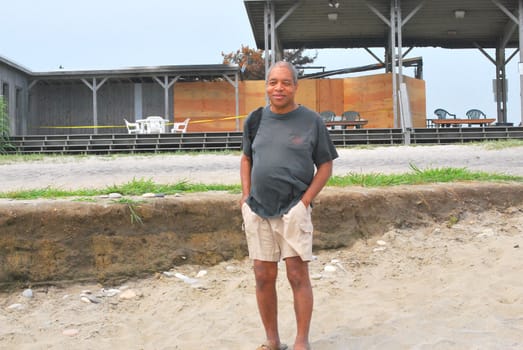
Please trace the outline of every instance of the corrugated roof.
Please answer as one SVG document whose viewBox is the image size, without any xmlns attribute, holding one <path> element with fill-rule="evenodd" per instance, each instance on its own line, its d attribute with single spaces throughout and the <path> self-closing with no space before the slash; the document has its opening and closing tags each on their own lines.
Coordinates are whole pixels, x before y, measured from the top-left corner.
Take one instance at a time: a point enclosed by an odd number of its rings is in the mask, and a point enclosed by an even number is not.
<svg viewBox="0 0 523 350">
<path fill-rule="evenodd" d="M 89 70 L 67 71 L 63 70 L 48 72 L 35 72 L 31 74 L 30 80 L 36 80 L 39 82 L 51 84 L 74 81 L 79 81 L 80 79 L 99 78 L 110 78 L 110 82 L 133 82 L 137 83 L 144 82 L 152 82 L 154 77 L 167 76 L 170 78 L 179 77 L 178 81 L 191 81 L 212 80 L 220 77 L 233 75 L 239 72 L 239 66 L 231 64 L 214 64 L 210 65 L 193 65 L 159 66 L 132 67 L 119 69 L 103 70 Z"/>
<path fill-rule="evenodd" d="M 67 81 L 91 78 L 111 78 L 117 80 L 133 81 L 137 82 L 142 81 L 151 81 L 154 77 L 159 76 L 180 77 L 180 81 L 203 80 L 210 80 L 225 75 L 229 76 L 238 73 L 239 69 L 238 65 L 232 64 L 191 65 L 146 66 L 140 67 L 131 67 L 118 69 L 102 70 L 65 70 L 42 72 L 34 72 L 4 57 L 0 56 L 0 62 L 28 75 L 29 80 L 36 80 L 40 82 L 52 82 Z"/>
<path fill-rule="evenodd" d="M 295 5 L 295 10 L 276 28 L 278 41 L 283 49 L 313 48 L 342 48 L 385 47 L 389 46 L 389 26 L 376 13 L 381 14 L 386 20 L 390 19 L 391 0 L 338 0 L 339 8 L 329 7 L 329 0 L 243 0 L 257 47 L 264 49 L 264 7 L 267 2 L 274 3 L 277 22 L 281 18 Z M 403 26 L 402 35 L 403 47 L 410 47 L 477 48 L 496 48 L 506 33 L 512 31 L 508 38 L 506 47 L 519 47 L 517 26 L 518 0 L 400 0 L 403 21 L 412 13 L 416 12 Z M 455 10 L 464 10 L 465 17 L 457 19 Z M 328 19 L 328 13 L 337 13 L 337 20 L 333 21 Z M 513 14 L 512 19 L 506 12 Z"/>
<path fill-rule="evenodd" d="M 28 74 L 32 74 L 30 70 L 13 61 L 6 58 L 2 56 L 0 56 L 0 62 L 1 62 L 21 72 L 30 75 Z"/>
</svg>

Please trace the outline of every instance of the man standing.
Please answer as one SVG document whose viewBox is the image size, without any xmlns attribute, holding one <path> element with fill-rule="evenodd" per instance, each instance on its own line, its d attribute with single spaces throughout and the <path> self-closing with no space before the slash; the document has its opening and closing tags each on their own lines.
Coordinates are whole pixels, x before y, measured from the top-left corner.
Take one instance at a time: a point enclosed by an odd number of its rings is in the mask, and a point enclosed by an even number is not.
<svg viewBox="0 0 523 350">
<path fill-rule="evenodd" d="M 249 126 L 256 117 L 252 112 L 245 122 L 243 140 L 243 152 L 240 165 L 242 192 L 241 207 L 249 253 L 249 257 L 253 260 L 258 308 L 266 335 L 266 342 L 257 350 L 272 350 L 287 349 L 286 345 L 281 343 L 278 330 L 276 281 L 279 259 L 285 260 L 287 275 L 293 293 L 297 332 L 293 350 L 310 350 L 309 333 L 313 307 L 313 296 L 307 263 L 312 260 L 312 240 L 311 203 L 324 186 L 332 174 L 333 161 L 338 155 L 326 128 L 318 114 L 295 102 L 295 95 L 298 87 L 297 72 L 289 62 L 277 62 L 269 69 L 265 88 L 271 104 L 263 108 L 255 135 L 251 136 Z"/>
</svg>

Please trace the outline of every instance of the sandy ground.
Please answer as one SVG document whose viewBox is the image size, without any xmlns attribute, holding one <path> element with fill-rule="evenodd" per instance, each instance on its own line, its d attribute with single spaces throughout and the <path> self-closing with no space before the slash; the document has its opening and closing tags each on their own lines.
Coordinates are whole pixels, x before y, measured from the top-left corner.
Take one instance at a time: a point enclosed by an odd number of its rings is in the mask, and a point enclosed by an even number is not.
<svg viewBox="0 0 523 350">
<path fill-rule="evenodd" d="M 310 265 L 315 297 L 311 339 L 313 349 L 523 349 L 523 280 L 520 275 L 523 264 L 523 207 L 508 207 L 503 211 L 486 211 L 480 215 L 466 213 L 455 226 L 445 222 L 430 223 L 425 227 L 390 231 L 381 236 L 362 240 L 349 249 L 315 252 L 316 258 Z M 148 279 L 129 281 L 124 285 L 106 286 L 93 284 L 45 287 L 33 286 L 33 298 L 24 297 L 21 290 L 0 294 L 0 349 L 223 349 L 254 350 L 264 337 L 255 304 L 254 283 L 249 260 L 230 261 L 214 266 L 184 266 L 162 271 Z M 0 165 L 0 181 L 3 190 L 51 185 L 72 188 L 125 182 L 133 178 L 150 178 L 158 182 L 173 182 L 183 179 L 199 182 L 237 182 L 238 156 L 217 156 L 201 155 L 110 158 L 98 157 Z M 523 147 L 490 152 L 478 146 L 433 146 L 429 147 L 397 147 L 362 150 L 341 150 L 341 159 L 336 161 L 336 175 L 351 171 L 387 173 L 409 171 L 409 162 L 419 167 L 466 167 L 470 169 L 523 175 Z M 284 342 L 292 344 L 295 329 L 291 295 L 282 264 L 279 278 L 281 335 Z"/>
</svg>

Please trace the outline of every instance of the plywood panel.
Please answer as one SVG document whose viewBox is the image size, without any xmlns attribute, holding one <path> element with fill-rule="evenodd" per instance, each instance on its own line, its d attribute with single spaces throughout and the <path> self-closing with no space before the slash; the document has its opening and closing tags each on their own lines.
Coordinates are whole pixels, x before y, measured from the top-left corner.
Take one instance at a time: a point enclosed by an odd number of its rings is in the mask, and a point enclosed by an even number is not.
<svg viewBox="0 0 523 350">
<path fill-rule="evenodd" d="M 235 116 L 235 95 L 233 86 L 227 82 L 176 83 L 174 95 L 176 120 L 181 121 L 188 117 L 192 118 L 188 131 L 234 131 L 243 129 L 243 124 L 246 115 L 255 109 L 266 104 L 265 97 L 265 81 L 239 81 L 239 115 Z M 354 110 L 359 112 L 361 117 L 370 121 L 364 128 L 394 128 L 392 94 L 392 77 L 390 73 L 340 79 L 300 80 L 296 98 L 297 102 L 319 112 L 323 110 L 332 110 L 338 115 L 347 110 Z M 408 87 L 414 127 L 425 127 L 426 106 L 425 101 L 425 81 L 404 77 Z"/>
<path fill-rule="evenodd" d="M 303 105 L 313 110 L 317 110 L 317 92 L 316 85 L 317 85 L 315 80 L 300 80 L 299 82 L 298 89 L 296 93 L 296 103 Z"/>
<path fill-rule="evenodd" d="M 316 81 L 317 97 L 317 111 L 319 112 L 327 110 L 333 111 L 337 115 L 341 115 L 344 109 L 343 83 L 344 79 L 317 79 Z"/>
<path fill-rule="evenodd" d="M 344 110 L 353 110 L 360 113 L 361 118 L 369 121 L 365 128 L 390 128 L 394 127 L 393 116 L 392 91 L 392 79 L 390 74 L 375 75 L 350 78 L 344 79 L 343 89 L 344 95 Z"/>
<path fill-rule="evenodd" d="M 265 81 L 261 80 L 251 80 L 242 82 L 243 87 L 242 92 L 240 96 L 244 109 L 240 110 L 240 115 L 244 115 L 249 113 L 259 107 L 266 105 L 265 92 Z"/>
<path fill-rule="evenodd" d="M 413 127 L 420 128 L 426 127 L 426 95 L 425 82 L 426 81 L 409 77 L 404 77 L 404 82 L 406 83 L 410 100 L 410 104 L 411 112 L 413 120 Z"/>
<path fill-rule="evenodd" d="M 229 82 L 223 81 L 217 82 L 198 82 L 176 83 L 174 86 L 174 115 L 175 121 L 182 121 L 186 118 L 192 118 L 187 131 L 233 131 L 237 129 L 234 121 L 223 121 L 222 118 L 236 117 L 236 112 L 235 89 Z"/>
<path fill-rule="evenodd" d="M 225 118 L 221 117 L 208 117 L 199 116 L 195 117 L 191 117 L 187 130 L 187 132 L 196 132 L 223 131 L 223 132 L 236 130 L 236 119 Z M 242 122 L 240 118 L 240 128 L 243 124 L 243 120 Z"/>
<path fill-rule="evenodd" d="M 234 87 L 228 82 L 189 82 L 187 83 L 178 83 L 174 85 L 175 119 L 182 120 L 188 117 L 203 116 L 220 116 L 233 115 L 235 112 L 235 96 Z"/>
<path fill-rule="evenodd" d="M 246 116 L 251 112 L 261 106 L 266 106 L 266 99 L 265 94 L 266 88 L 264 80 L 251 80 L 247 81 L 242 81 L 242 88 L 240 96 L 241 106 L 245 106 L 240 111 L 239 119 L 240 125 L 240 130 L 243 130 L 243 127 Z"/>
</svg>

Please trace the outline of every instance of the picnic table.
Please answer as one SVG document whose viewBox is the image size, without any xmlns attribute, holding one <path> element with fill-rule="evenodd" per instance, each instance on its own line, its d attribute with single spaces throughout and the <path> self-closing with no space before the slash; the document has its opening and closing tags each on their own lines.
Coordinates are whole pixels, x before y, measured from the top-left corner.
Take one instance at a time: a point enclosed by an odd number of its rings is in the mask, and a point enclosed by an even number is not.
<svg viewBox="0 0 523 350">
<path fill-rule="evenodd" d="M 462 124 L 468 124 L 469 126 L 476 125 L 482 126 L 486 126 L 492 123 L 497 119 L 493 118 L 489 118 L 473 119 L 466 118 L 462 119 L 430 119 L 433 124 L 437 127 L 444 126 L 448 126 L 446 127 L 452 126 L 461 127 Z"/>
<path fill-rule="evenodd" d="M 336 121 L 331 121 L 325 122 L 326 127 L 340 126 L 343 128 L 341 129 L 346 129 L 348 127 L 360 128 L 368 123 L 368 120 L 340 120 Z"/>
</svg>

